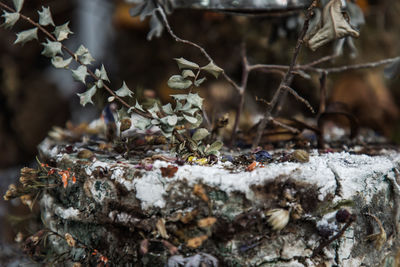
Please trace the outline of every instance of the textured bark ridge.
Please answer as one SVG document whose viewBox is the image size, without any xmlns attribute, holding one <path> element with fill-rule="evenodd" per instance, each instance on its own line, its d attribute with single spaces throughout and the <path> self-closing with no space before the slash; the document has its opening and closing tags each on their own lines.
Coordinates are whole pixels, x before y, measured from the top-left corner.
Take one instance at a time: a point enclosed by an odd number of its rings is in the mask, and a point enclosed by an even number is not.
<svg viewBox="0 0 400 267">
<path fill-rule="evenodd" d="M 108 264 L 112 266 L 335 266 L 399 266 L 398 212 L 399 186 L 396 179 L 396 170 L 400 155 L 393 151 L 384 151 L 378 156 L 359 155 L 345 152 L 324 154 L 311 150 L 309 163 L 292 162 L 270 163 L 250 171 L 229 162 L 208 166 L 191 165 L 187 163 L 182 166 L 161 160 L 157 153 L 148 151 L 147 166 L 133 160 L 127 160 L 115 154 L 95 152 L 87 159 L 74 152 L 66 153 L 65 145 L 46 139 L 39 148 L 42 160 L 57 168 L 72 171 L 76 177 L 76 182 L 48 189 L 41 195 L 40 204 L 44 225 L 56 234 L 50 235 L 47 242 L 54 254 L 63 255 L 71 262 Z"/>
</svg>

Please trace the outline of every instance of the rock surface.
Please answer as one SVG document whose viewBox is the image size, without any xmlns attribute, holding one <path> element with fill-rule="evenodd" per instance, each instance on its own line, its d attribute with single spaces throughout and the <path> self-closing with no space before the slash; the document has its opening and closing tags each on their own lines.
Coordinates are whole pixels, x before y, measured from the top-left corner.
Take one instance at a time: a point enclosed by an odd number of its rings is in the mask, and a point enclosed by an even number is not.
<svg viewBox="0 0 400 267">
<path fill-rule="evenodd" d="M 181 167 L 168 161 L 168 155 L 163 155 L 167 161 L 160 160 L 160 152 L 149 151 L 146 164 L 139 160 L 127 160 L 117 154 L 107 153 L 88 147 L 93 153 L 88 159 L 82 158 L 79 147 L 67 153 L 66 145 L 47 139 L 38 147 L 43 161 L 49 163 L 48 169 L 67 170 L 71 175 L 56 186 L 45 190 L 40 200 L 43 223 L 53 234 L 47 239 L 53 253 L 64 257 L 66 261 L 72 262 L 108 264 L 112 266 L 184 266 L 256 266 L 399 266 L 398 211 L 399 188 L 396 171 L 400 158 L 400 154 L 394 151 L 381 151 L 379 156 L 358 155 L 355 151 L 335 153 L 310 152 L 310 158 L 308 163 L 287 162 L 259 164 L 252 172 L 228 162 L 207 166 L 185 164 Z M 171 178 L 163 172 L 170 170 Z M 178 166 L 176 173 L 172 166 Z M 69 177 L 76 176 L 76 182 Z"/>
</svg>

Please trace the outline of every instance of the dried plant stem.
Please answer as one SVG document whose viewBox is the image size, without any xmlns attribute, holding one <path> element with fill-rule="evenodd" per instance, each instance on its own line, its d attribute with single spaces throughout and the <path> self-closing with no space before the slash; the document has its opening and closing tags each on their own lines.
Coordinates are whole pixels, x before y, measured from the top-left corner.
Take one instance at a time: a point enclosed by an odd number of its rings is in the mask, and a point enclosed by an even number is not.
<svg viewBox="0 0 400 267">
<path fill-rule="evenodd" d="M 290 86 L 294 76 L 293 71 L 301 48 L 303 43 L 303 39 L 308 29 L 310 20 L 313 12 L 313 9 L 317 6 L 318 0 L 313 0 L 312 4 L 311 4 L 307 10 L 307 12 L 303 27 L 297 42 L 292 58 L 291 62 L 287 71 L 273 97 L 271 101 L 271 105 L 267 107 L 265 112 L 264 117 L 259 125 L 257 132 L 256 137 L 253 143 L 253 148 L 257 147 L 260 141 L 263 132 L 265 128 L 268 121 L 270 120 L 272 112 L 279 100 L 285 87 Z"/>
<path fill-rule="evenodd" d="M 392 57 L 394 58 L 390 58 L 377 61 L 373 62 L 350 65 L 347 65 L 338 67 L 326 68 L 316 68 L 312 67 L 304 66 L 304 70 L 306 70 L 321 73 L 326 72 L 327 74 L 345 72 L 345 71 L 354 70 L 365 69 L 370 68 L 374 68 L 389 64 L 394 62 L 398 60 L 400 60 L 400 57 Z"/>
<path fill-rule="evenodd" d="M 236 141 L 236 134 L 238 130 L 239 122 L 241 115 L 243 111 L 245 99 L 245 94 L 247 87 L 248 78 L 250 71 L 250 70 L 246 53 L 246 48 L 245 43 L 242 43 L 241 51 L 242 59 L 242 75 L 241 84 L 239 90 L 240 99 L 237 111 L 235 117 L 234 126 L 232 132 L 230 143 L 230 146 L 234 145 Z"/>
<path fill-rule="evenodd" d="M 340 238 L 356 219 L 356 216 L 353 214 L 346 223 L 340 231 L 335 235 L 329 239 L 320 243 L 320 244 L 316 249 L 315 248 L 311 257 L 314 257 L 319 254 L 322 250 L 324 248 L 336 240 Z"/>
</svg>

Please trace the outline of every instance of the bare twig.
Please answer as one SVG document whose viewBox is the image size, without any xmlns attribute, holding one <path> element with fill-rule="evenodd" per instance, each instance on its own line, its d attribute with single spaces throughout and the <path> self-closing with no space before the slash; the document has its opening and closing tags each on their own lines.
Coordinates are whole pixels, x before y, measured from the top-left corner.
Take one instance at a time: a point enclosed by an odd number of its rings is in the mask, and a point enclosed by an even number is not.
<svg viewBox="0 0 400 267">
<path fill-rule="evenodd" d="M 272 111 L 275 107 L 279 100 L 282 92 L 282 89 L 286 86 L 290 86 L 293 79 L 293 71 L 301 48 L 303 43 L 303 40 L 308 29 L 310 20 L 313 12 L 313 9 L 317 6 L 318 0 L 313 0 L 312 4 L 308 8 L 302 31 L 301 32 L 296 45 L 291 62 L 287 71 L 273 97 L 271 101 L 271 105 L 267 107 L 264 117 L 259 125 L 256 137 L 253 143 L 253 149 L 257 147 L 261 138 L 262 134 L 271 115 Z"/>
<path fill-rule="evenodd" d="M 247 57 L 246 52 L 246 48 L 245 43 L 242 43 L 241 51 L 242 61 L 242 75 L 241 84 L 239 90 L 240 99 L 238 107 L 235 118 L 234 125 L 232 132 L 230 143 L 231 147 L 235 143 L 236 139 L 236 134 L 238 129 L 240 117 L 243 110 L 245 99 L 245 94 L 247 87 L 248 78 L 250 71 Z"/>
<path fill-rule="evenodd" d="M 283 88 L 293 95 L 297 100 L 304 103 L 307 107 L 308 108 L 309 108 L 312 113 L 316 113 L 315 112 L 313 108 L 309 102 L 298 94 L 295 90 L 288 86 L 283 86 Z"/>
<path fill-rule="evenodd" d="M 394 62 L 398 60 L 400 60 L 400 57 L 392 57 L 394 58 L 390 58 L 377 61 L 373 62 L 350 65 L 347 65 L 338 67 L 326 68 L 317 68 L 305 66 L 302 67 L 303 70 L 311 71 L 321 73 L 326 72 L 327 74 L 334 73 L 338 73 L 347 71 L 352 70 L 357 70 L 361 69 L 374 68 L 389 64 Z"/>
<path fill-rule="evenodd" d="M 346 223 L 340 231 L 335 235 L 329 239 L 320 243 L 320 244 L 316 249 L 315 248 L 311 257 L 314 257 L 319 254 L 322 250 L 324 248 L 336 240 L 340 238 L 356 219 L 356 216 L 353 214 Z"/>
</svg>

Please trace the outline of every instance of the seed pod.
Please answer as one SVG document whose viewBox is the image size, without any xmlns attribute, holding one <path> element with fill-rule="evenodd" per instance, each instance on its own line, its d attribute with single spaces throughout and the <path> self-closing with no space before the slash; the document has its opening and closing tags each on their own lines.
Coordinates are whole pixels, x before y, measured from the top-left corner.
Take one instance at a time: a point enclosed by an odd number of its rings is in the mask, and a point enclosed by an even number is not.
<svg viewBox="0 0 400 267">
<path fill-rule="evenodd" d="M 269 216 L 268 223 L 272 228 L 275 231 L 279 231 L 281 230 L 288 224 L 289 220 L 289 211 L 284 209 L 272 209 L 267 212 L 266 215 Z"/>
<path fill-rule="evenodd" d="M 298 162 L 304 163 L 309 162 L 309 153 L 307 151 L 303 150 L 295 150 L 292 154 L 292 159 Z"/>
</svg>

